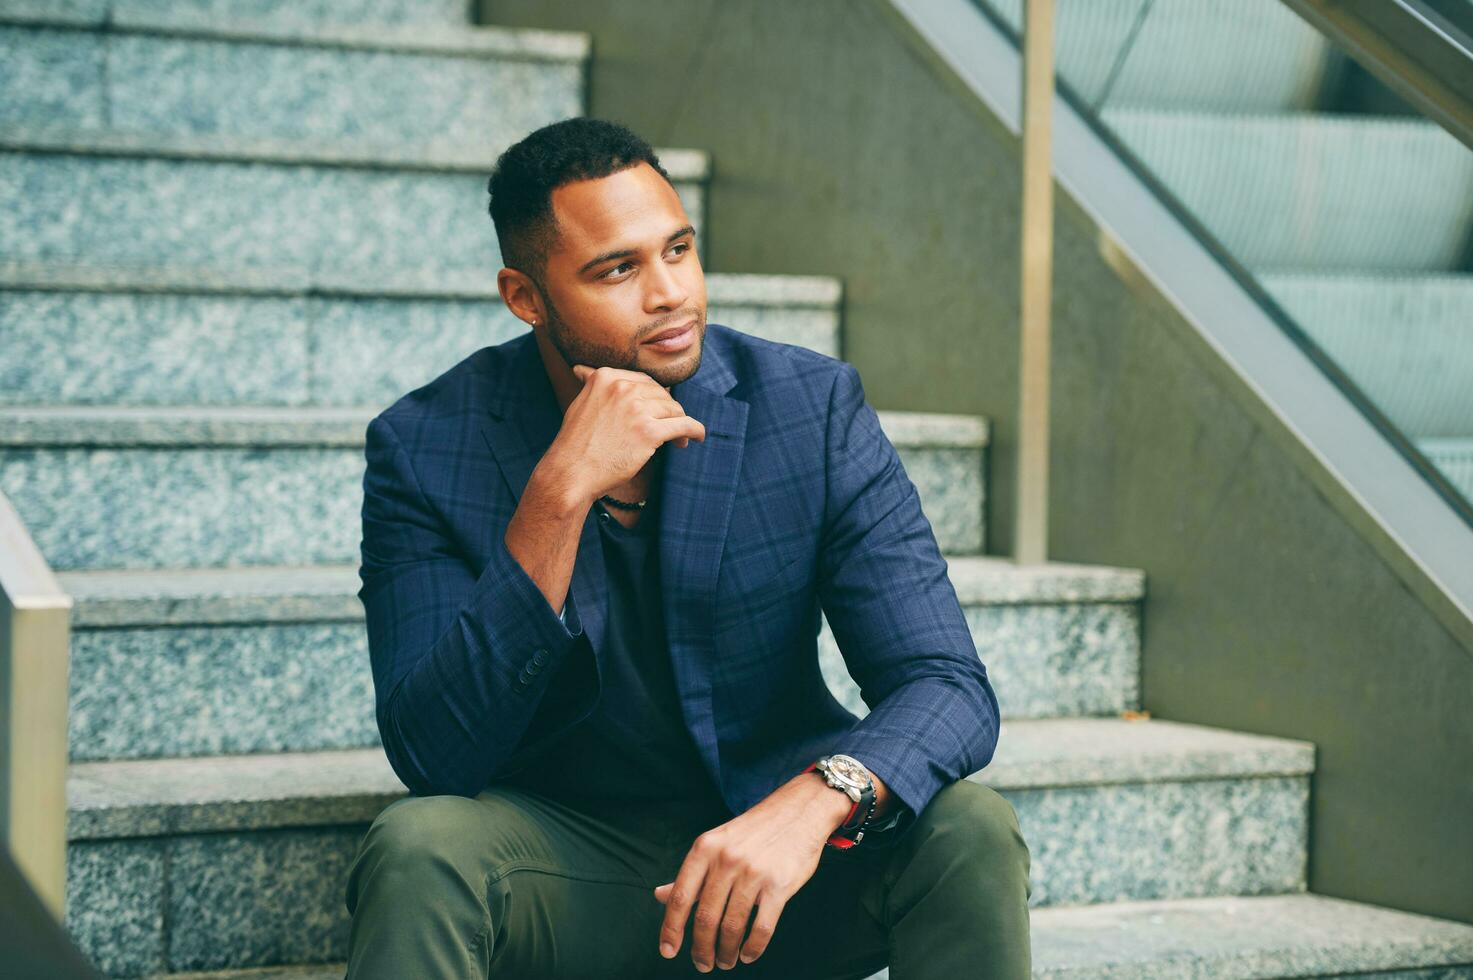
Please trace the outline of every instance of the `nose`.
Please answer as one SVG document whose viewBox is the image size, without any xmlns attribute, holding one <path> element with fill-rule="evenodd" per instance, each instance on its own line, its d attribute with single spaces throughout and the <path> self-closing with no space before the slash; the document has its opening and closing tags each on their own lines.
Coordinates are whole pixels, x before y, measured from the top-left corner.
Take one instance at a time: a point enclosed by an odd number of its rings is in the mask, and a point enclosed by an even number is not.
<svg viewBox="0 0 1473 980">
<path fill-rule="evenodd" d="M 662 259 L 649 267 L 650 273 L 645 280 L 648 287 L 645 298 L 646 311 L 651 313 L 668 310 L 676 310 L 685 304 L 688 295 L 672 265 Z"/>
</svg>

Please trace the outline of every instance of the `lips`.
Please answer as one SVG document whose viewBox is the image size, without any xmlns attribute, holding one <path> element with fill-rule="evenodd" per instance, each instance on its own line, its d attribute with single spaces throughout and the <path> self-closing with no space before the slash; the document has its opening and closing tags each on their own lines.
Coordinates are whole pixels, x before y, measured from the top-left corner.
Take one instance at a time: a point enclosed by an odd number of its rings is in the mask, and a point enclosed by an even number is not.
<svg viewBox="0 0 1473 980">
<path fill-rule="evenodd" d="M 677 336 L 694 327 L 697 319 L 694 318 L 681 326 L 668 329 L 646 339 L 645 343 L 651 343 Z"/>
</svg>

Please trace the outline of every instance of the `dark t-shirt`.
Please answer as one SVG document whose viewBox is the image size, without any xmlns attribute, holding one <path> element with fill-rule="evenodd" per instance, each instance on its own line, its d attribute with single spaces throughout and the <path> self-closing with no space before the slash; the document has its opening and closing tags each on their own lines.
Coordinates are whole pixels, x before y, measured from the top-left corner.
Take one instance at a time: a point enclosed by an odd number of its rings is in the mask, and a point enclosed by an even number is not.
<svg viewBox="0 0 1473 980">
<path fill-rule="evenodd" d="M 565 733 L 533 765 L 508 777 L 506 781 L 585 809 L 597 809 L 622 801 L 662 801 L 717 810 L 726 808 L 684 724 L 666 638 L 661 603 L 658 537 L 659 504 L 653 482 L 650 498 L 633 528 L 625 528 L 602 501 L 595 503 L 608 583 L 607 636 L 602 660 L 601 696 L 591 715 Z"/>
</svg>

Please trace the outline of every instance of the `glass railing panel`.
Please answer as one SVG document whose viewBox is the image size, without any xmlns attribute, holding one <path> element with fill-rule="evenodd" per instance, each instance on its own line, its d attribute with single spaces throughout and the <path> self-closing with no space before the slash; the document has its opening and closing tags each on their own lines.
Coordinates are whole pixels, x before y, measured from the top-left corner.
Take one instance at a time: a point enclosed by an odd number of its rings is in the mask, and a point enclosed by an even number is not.
<svg viewBox="0 0 1473 980">
<path fill-rule="evenodd" d="M 1270 299 L 1265 307 L 1297 342 L 1311 349 L 1350 398 L 1469 521 L 1473 523 L 1473 150 L 1391 92 L 1373 74 L 1279 0 L 1056 0 L 1056 53 L 1060 86 L 1209 237 Z M 1023 0 L 975 0 L 999 22 L 1020 34 Z M 1451 22 L 1473 17 L 1473 0 L 1418 0 Z"/>
</svg>

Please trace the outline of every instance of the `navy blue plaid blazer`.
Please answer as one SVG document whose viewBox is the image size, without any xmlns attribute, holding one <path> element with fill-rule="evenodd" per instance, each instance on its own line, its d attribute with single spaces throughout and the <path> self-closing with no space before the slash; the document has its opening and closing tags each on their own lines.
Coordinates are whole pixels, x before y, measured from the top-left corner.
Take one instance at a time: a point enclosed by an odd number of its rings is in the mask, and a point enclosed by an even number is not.
<svg viewBox="0 0 1473 980">
<path fill-rule="evenodd" d="M 672 389 L 672 397 L 707 429 L 704 442 L 664 446 L 658 533 L 663 612 L 684 721 L 733 814 L 746 810 L 823 753 L 848 752 L 871 768 L 915 815 L 942 786 L 986 766 L 998 740 L 999 708 L 917 491 L 867 401 L 856 369 L 839 359 L 708 323 L 699 370 Z M 582 528 L 564 621 L 504 544 L 504 534 L 531 472 L 559 431 L 562 415 L 531 331 L 501 344 L 482 348 L 384 410 L 367 425 L 360 577 L 382 742 L 392 767 L 412 793 L 473 796 L 500 776 L 532 763 L 554 736 L 590 713 L 598 695 L 598 660 L 604 644 L 606 583 L 595 507 Z M 821 608 L 870 712 L 859 720 L 830 694 L 816 656 Z"/>
</svg>

